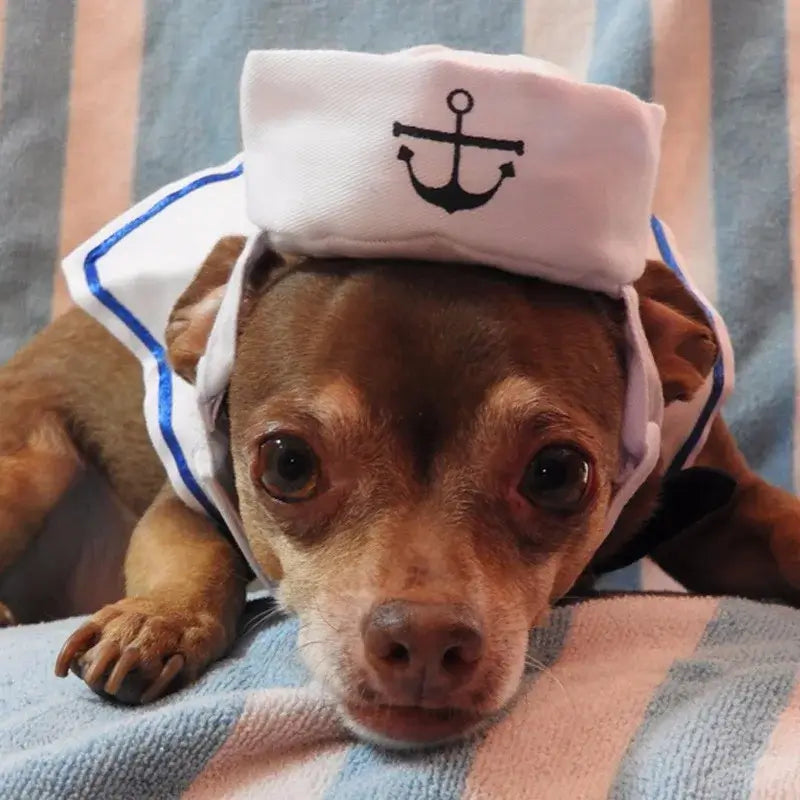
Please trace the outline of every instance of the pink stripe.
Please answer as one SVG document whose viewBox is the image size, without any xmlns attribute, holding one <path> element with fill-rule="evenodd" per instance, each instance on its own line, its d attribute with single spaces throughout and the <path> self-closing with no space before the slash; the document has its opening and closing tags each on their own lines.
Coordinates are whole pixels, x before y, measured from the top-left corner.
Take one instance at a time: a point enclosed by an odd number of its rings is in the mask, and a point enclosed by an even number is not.
<svg viewBox="0 0 800 800">
<path fill-rule="evenodd" d="M 790 186 L 791 190 L 790 209 L 791 216 L 790 229 L 792 257 L 794 278 L 793 283 L 795 320 L 800 316 L 800 7 L 797 2 L 786 2 L 786 20 L 787 104 L 790 153 Z M 800 392 L 795 391 L 794 438 L 794 478 L 796 491 L 800 491 Z M 794 324 L 794 349 L 796 366 L 800 371 L 800 325 Z"/>
<path fill-rule="evenodd" d="M 596 13 L 594 0 L 560 0 L 556 3 L 551 0 L 524 0 L 524 52 L 529 55 L 555 63 L 569 70 L 572 76 L 585 80 L 591 56 Z"/>
<path fill-rule="evenodd" d="M 290 797 L 311 800 L 323 797 L 332 781 L 336 776 L 347 753 L 347 745 L 335 711 L 307 689 L 285 689 L 257 692 L 249 696 L 244 710 L 232 733 L 183 796 L 188 800 L 208 800 L 250 798 L 285 800 Z"/>
<path fill-rule="evenodd" d="M 691 655 L 718 604 L 711 598 L 648 598 L 639 596 L 596 601 L 577 608 L 561 657 L 547 673 L 541 674 L 505 720 L 491 730 L 477 752 L 463 798 L 507 797 L 516 799 L 546 800 L 606 798 L 624 753 L 641 722 L 654 692 L 662 682 L 674 661 Z"/>
<path fill-rule="evenodd" d="M 800 743 L 800 683 L 797 683 L 787 706 L 779 719 L 756 769 L 751 800 L 796 800 L 800 795 L 800 757 L 798 753 L 798 743 Z"/>
<path fill-rule="evenodd" d="M 69 117 L 62 199 L 60 253 L 64 256 L 130 205 L 135 156 L 145 9 L 145 0 L 127 0 L 123 3 L 110 3 L 105 0 L 77 0 L 75 9 L 74 38 L 69 106 Z M 63 276 L 58 268 L 55 278 L 52 307 L 54 317 L 69 307 L 70 301 Z"/>
<path fill-rule="evenodd" d="M 655 100 L 666 107 L 667 117 L 664 133 L 660 175 L 654 206 L 655 213 L 664 220 L 674 232 L 693 275 L 704 294 L 713 300 L 716 294 L 717 261 L 714 232 L 715 226 L 712 184 L 711 137 L 711 23 L 710 0 L 651 0 L 653 28 L 653 87 Z"/>
</svg>

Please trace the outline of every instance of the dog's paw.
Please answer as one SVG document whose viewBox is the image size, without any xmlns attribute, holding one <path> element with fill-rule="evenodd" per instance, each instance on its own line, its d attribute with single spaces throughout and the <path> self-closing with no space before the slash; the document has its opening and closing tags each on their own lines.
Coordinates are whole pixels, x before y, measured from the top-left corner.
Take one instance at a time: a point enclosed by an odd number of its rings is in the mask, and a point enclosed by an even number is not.
<svg viewBox="0 0 800 800">
<path fill-rule="evenodd" d="M 11 611 L 4 603 L 0 602 L 0 629 L 13 626 L 16 624 L 16 619 Z"/>
<path fill-rule="evenodd" d="M 210 613 L 175 608 L 166 603 L 145 598 L 127 598 L 101 610 L 69 637 L 58 656 L 55 669 L 58 677 L 65 677 L 71 669 L 96 693 L 129 704 L 147 703 L 194 680 L 209 663 L 222 655 L 228 643 L 227 631 L 222 623 Z"/>
</svg>

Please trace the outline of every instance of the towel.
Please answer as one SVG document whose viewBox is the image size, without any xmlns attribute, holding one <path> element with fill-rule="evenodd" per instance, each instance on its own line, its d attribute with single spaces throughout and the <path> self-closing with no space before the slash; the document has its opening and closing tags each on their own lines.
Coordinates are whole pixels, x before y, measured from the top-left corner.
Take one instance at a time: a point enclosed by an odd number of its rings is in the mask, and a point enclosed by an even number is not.
<svg viewBox="0 0 800 800">
<path fill-rule="evenodd" d="M 800 798 L 800 679 L 800 611 L 741 600 L 674 596 L 620 595 L 555 609 L 548 624 L 531 634 L 527 676 L 518 700 L 487 729 L 460 743 L 430 751 L 392 752 L 353 739 L 342 726 L 331 703 L 310 680 L 295 651 L 296 620 L 273 615 L 264 601 L 252 602 L 236 649 L 195 684 L 148 707 L 121 707 L 98 698 L 78 679 L 57 680 L 51 672 L 55 653 L 78 619 L 0 632 L 0 798 L 263 798 L 316 800 L 346 798 L 569 800 L 600 798 L 671 800 L 676 798 Z"/>
</svg>

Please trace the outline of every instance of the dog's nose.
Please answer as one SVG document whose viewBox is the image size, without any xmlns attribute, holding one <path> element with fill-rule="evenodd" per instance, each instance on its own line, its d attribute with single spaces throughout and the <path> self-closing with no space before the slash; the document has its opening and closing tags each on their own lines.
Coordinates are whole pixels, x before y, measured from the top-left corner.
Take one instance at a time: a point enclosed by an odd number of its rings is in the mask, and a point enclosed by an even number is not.
<svg viewBox="0 0 800 800">
<path fill-rule="evenodd" d="M 448 696 L 468 681 L 475 671 L 483 652 L 483 638 L 473 615 L 464 607 L 451 604 L 429 604 L 406 602 L 397 600 L 375 606 L 364 623 L 362 634 L 367 660 L 393 702 L 418 703 L 425 701 L 446 705 Z"/>
</svg>

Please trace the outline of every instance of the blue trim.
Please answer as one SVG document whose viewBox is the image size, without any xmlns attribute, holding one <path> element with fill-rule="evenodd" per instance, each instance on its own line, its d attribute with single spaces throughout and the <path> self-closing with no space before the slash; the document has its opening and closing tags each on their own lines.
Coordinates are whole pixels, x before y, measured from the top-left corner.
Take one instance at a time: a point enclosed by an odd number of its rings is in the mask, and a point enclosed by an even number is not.
<svg viewBox="0 0 800 800">
<path fill-rule="evenodd" d="M 84 273 L 88 287 L 94 297 L 110 311 L 134 334 L 153 356 L 158 368 L 158 416 L 160 431 L 174 459 L 183 483 L 208 514 L 221 523 L 219 512 L 203 491 L 190 468 L 172 426 L 172 405 L 173 397 L 172 372 L 167 361 L 165 349 L 135 315 L 101 284 L 96 263 L 122 240 L 176 201 L 202 187 L 237 177 L 243 174 L 243 164 L 239 164 L 233 170 L 222 173 L 211 173 L 197 179 L 164 197 L 141 215 L 130 221 L 90 251 L 84 260 Z"/>
<path fill-rule="evenodd" d="M 722 394 L 725 383 L 724 363 L 721 352 L 714 365 L 713 374 L 713 381 L 711 393 L 691 433 L 673 460 L 667 472 L 673 473 L 682 469 L 717 407 Z M 651 226 L 662 258 L 667 265 L 691 291 L 688 282 L 675 257 L 669 245 L 662 223 L 654 214 L 651 218 Z M 713 317 L 709 308 L 702 302 L 708 321 L 713 325 Z"/>
</svg>

